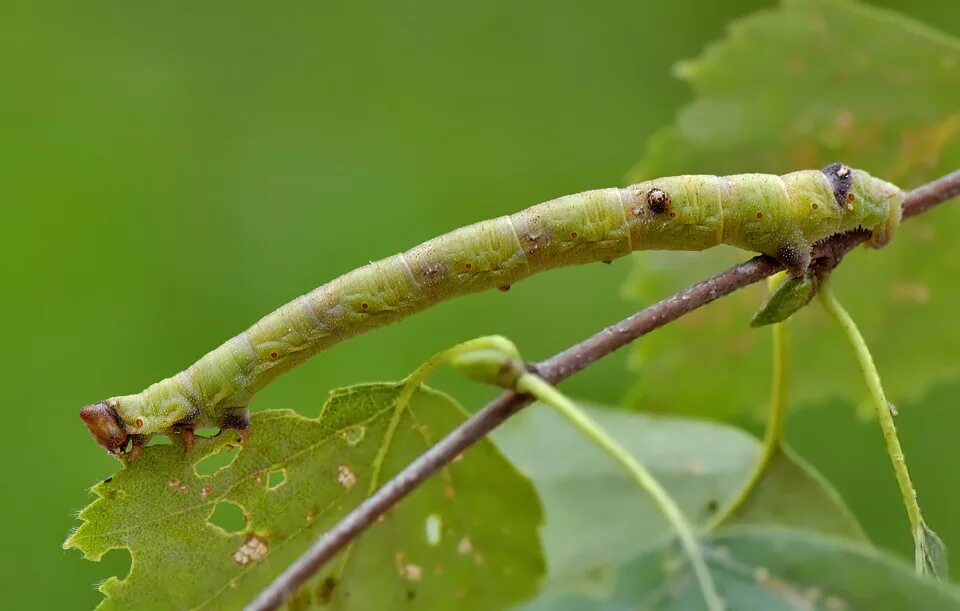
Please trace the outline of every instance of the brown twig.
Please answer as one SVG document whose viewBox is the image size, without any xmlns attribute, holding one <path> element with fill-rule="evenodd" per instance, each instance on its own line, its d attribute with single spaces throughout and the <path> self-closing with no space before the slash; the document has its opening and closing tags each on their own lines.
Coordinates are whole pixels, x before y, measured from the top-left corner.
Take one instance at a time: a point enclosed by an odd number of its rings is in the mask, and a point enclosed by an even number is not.
<svg viewBox="0 0 960 611">
<path fill-rule="evenodd" d="M 496 398 L 416 459 L 359 505 L 316 542 L 265 589 L 246 607 L 247 611 L 260 611 L 277 608 L 324 564 L 400 500 L 436 471 L 532 401 L 531 397 L 508 391 Z M 696 284 L 646 308 L 543 361 L 530 365 L 543 377 L 554 385 L 639 337 L 719 298 L 768 277 L 782 268 L 773 259 L 759 256 Z M 960 169 L 907 193 L 904 202 L 904 218 L 912 217 L 960 194 Z M 829 271 L 838 265 L 847 252 L 867 239 L 868 232 L 854 232 L 833 237 L 815 247 L 813 257 L 820 270 Z"/>
</svg>

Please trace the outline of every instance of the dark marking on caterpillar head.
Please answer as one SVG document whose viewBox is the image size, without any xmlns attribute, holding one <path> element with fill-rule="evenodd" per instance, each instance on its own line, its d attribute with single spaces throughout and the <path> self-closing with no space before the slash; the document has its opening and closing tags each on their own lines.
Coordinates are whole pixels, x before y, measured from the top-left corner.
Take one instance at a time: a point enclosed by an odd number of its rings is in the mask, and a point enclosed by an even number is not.
<svg viewBox="0 0 960 611">
<path fill-rule="evenodd" d="M 839 207 L 846 209 L 848 200 L 848 195 L 853 195 L 851 191 L 852 187 L 852 173 L 849 167 L 841 163 L 834 163 L 824 167 L 821 171 L 827 178 L 831 185 L 835 199 Z"/>
<path fill-rule="evenodd" d="M 129 436 L 115 408 L 105 401 L 81 408 L 80 417 L 99 445 L 112 454 L 119 454 L 127 444 Z"/>
<path fill-rule="evenodd" d="M 647 193 L 646 198 L 649 210 L 655 214 L 660 214 L 668 210 L 671 202 L 670 197 L 666 192 L 658 188 L 653 188 Z"/>
</svg>

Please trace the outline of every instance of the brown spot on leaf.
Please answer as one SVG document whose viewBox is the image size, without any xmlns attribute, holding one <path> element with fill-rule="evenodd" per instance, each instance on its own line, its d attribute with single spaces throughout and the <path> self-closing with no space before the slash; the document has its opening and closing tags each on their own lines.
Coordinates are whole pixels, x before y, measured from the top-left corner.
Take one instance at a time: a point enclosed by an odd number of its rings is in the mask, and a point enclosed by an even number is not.
<svg viewBox="0 0 960 611">
<path fill-rule="evenodd" d="M 332 576 L 327 576 L 317 589 L 317 601 L 321 606 L 329 604 L 337 584 L 336 579 Z"/>
<path fill-rule="evenodd" d="M 349 491 L 357 482 L 357 476 L 345 465 L 340 465 L 338 468 L 338 474 L 337 479 L 341 486 Z"/>
<path fill-rule="evenodd" d="M 421 580 L 423 573 L 422 567 L 416 564 L 407 562 L 403 552 L 397 552 L 395 555 L 395 566 L 398 573 L 402 578 L 412 582 L 416 582 Z"/>
<path fill-rule="evenodd" d="M 268 550 L 268 546 L 264 540 L 252 534 L 234 553 L 234 560 L 239 565 L 244 566 L 250 563 L 258 561 L 264 557 Z"/>
</svg>

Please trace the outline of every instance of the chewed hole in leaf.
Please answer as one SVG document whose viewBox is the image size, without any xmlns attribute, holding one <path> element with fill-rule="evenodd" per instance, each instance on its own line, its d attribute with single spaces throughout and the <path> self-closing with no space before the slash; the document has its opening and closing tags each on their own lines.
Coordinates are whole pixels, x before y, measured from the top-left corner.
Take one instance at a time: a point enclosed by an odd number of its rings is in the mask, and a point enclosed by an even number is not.
<svg viewBox="0 0 960 611">
<path fill-rule="evenodd" d="M 204 477 L 213 475 L 221 469 L 230 465 L 235 459 L 239 453 L 229 445 L 203 458 L 193 466 L 198 477 Z"/>
<path fill-rule="evenodd" d="M 164 445 L 171 445 L 172 443 L 169 437 L 161 434 L 156 434 L 158 435 L 153 435 L 149 442 L 148 441 L 147 447 L 157 446 Z"/>
<path fill-rule="evenodd" d="M 268 475 L 268 488 L 271 490 L 275 490 L 286 482 L 286 473 L 284 469 L 279 469 L 281 470 L 270 471 Z"/>
<path fill-rule="evenodd" d="M 103 567 L 104 574 L 110 575 L 114 575 L 119 579 L 125 579 L 130 573 L 132 562 L 131 554 L 127 548 L 115 548 L 106 552 L 101 558 L 99 562 Z"/>
<path fill-rule="evenodd" d="M 243 530 L 246 523 L 246 518 L 243 511 L 238 505 L 228 502 L 219 502 L 216 506 L 209 520 L 210 523 L 220 528 L 229 533 L 235 533 Z"/>
<path fill-rule="evenodd" d="M 199 437 L 208 438 L 214 437 L 220 433 L 220 429 L 216 427 L 203 427 L 194 430 L 194 434 Z"/>
</svg>

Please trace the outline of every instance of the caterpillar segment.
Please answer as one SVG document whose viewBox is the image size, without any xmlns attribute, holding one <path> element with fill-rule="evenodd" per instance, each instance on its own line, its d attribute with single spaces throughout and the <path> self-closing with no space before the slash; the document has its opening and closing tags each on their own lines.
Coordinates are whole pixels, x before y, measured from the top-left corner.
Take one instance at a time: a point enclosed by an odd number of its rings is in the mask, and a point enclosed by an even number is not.
<svg viewBox="0 0 960 611">
<path fill-rule="evenodd" d="M 637 250 L 704 250 L 723 243 L 776 258 L 795 276 L 802 276 L 810 265 L 812 245 L 831 236 L 860 228 L 872 231 L 870 245 L 880 247 L 891 238 L 900 220 L 903 194 L 899 187 L 837 162 L 819 170 L 805 170 L 784 175 L 746 174 L 727 176 L 692 175 L 660 178 L 621 188 L 600 189 L 557 198 L 512 214 L 466 226 L 435 238 L 406 251 L 350 271 L 279 308 L 175 376 L 157 382 L 140 393 L 115 397 L 84 407 L 79 414 L 97 442 L 109 452 L 135 457 L 152 434 L 181 435 L 187 450 L 192 446 L 196 427 L 209 426 L 236 430 L 244 441 L 248 434 L 248 405 L 256 391 L 316 353 L 364 332 L 390 324 L 447 299 L 493 288 L 504 289 L 530 275 L 558 267 L 613 260 Z"/>
</svg>

